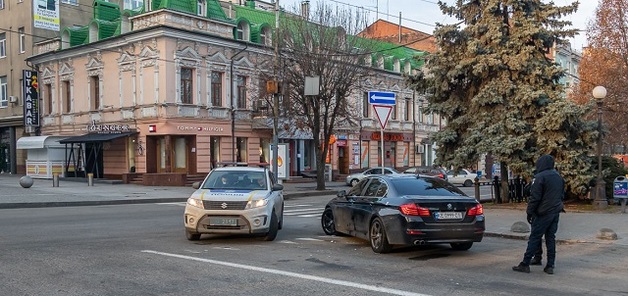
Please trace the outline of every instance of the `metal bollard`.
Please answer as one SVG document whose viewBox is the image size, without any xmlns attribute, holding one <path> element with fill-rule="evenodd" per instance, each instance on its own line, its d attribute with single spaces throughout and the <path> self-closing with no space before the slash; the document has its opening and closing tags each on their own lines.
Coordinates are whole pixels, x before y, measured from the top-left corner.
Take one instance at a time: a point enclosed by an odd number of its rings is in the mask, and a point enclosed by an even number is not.
<svg viewBox="0 0 628 296">
<path fill-rule="evenodd" d="M 53 187 L 59 187 L 59 174 L 57 173 L 53 173 L 53 179 L 52 177 L 53 183 Z"/>
<path fill-rule="evenodd" d="M 88 186 L 93 186 L 93 173 L 89 173 L 87 174 L 88 178 Z"/>
</svg>

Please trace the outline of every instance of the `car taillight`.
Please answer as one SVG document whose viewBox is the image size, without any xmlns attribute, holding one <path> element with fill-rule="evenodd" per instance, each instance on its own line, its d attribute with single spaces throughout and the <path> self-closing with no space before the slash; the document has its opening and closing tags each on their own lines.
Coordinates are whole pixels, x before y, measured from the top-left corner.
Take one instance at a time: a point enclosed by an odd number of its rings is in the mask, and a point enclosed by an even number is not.
<svg viewBox="0 0 628 296">
<path fill-rule="evenodd" d="M 468 216 L 472 216 L 483 215 L 483 206 L 480 204 L 478 204 L 472 208 L 468 209 L 467 214 Z"/>
<path fill-rule="evenodd" d="M 414 203 L 410 203 L 408 204 L 404 204 L 400 206 L 400 210 L 404 215 L 415 216 L 427 217 L 431 216 L 430 213 L 429 209 L 421 207 L 419 207 L 415 204 Z"/>
</svg>

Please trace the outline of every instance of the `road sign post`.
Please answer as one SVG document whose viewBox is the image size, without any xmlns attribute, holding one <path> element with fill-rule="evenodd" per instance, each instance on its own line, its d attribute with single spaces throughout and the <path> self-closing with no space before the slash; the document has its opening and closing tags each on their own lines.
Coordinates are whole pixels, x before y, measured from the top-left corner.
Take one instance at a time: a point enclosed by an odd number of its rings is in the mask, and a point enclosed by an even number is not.
<svg viewBox="0 0 628 296">
<path fill-rule="evenodd" d="M 368 94 L 369 100 L 369 104 L 373 105 L 376 114 L 380 123 L 380 130 L 381 160 L 382 174 L 385 174 L 384 168 L 385 164 L 384 137 L 384 130 L 393 108 L 396 103 L 396 96 L 394 92 L 387 92 L 369 91 Z"/>
</svg>

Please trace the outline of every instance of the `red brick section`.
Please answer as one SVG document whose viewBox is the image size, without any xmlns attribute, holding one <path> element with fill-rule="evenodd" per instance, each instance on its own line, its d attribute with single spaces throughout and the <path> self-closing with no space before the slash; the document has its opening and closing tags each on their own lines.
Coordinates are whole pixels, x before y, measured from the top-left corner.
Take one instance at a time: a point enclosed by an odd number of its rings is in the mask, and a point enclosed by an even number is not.
<svg viewBox="0 0 628 296">
<path fill-rule="evenodd" d="M 436 50 L 435 40 L 433 36 L 427 33 L 406 27 L 401 26 L 401 42 L 399 42 L 399 25 L 380 19 L 358 34 L 358 36 L 362 37 L 375 39 L 397 44 L 403 44 L 410 48 L 430 52 L 435 52 Z M 421 41 L 413 42 L 417 40 Z"/>
</svg>

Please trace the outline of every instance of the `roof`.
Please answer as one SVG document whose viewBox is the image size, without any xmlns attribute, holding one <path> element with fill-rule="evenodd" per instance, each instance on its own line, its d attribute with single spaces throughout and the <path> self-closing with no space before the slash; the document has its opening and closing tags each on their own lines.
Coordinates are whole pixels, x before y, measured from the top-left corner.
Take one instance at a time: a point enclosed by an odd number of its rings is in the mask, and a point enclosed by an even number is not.
<svg viewBox="0 0 628 296">
<path fill-rule="evenodd" d="M 135 134 L 138 132 L 125 132 L 121 133 L 111 133 L 107 134 L 91 133 L 79 136 L 69 137 L 58 142 L 64 144 L 75 143 L 93 143 L 108 142 L 118 138 L 127 137 Z"/>
<path fill-rule="evenodd" d="M 48 147 L 61 146 L 59 141 L 65 137 L 53 136 L 30 136 L 26 137 L 22 137 L 17 140 L 16 149 L 40 149 Z"/>
</svg>

